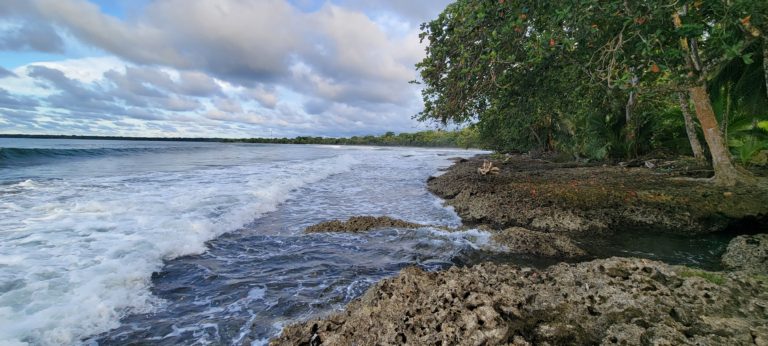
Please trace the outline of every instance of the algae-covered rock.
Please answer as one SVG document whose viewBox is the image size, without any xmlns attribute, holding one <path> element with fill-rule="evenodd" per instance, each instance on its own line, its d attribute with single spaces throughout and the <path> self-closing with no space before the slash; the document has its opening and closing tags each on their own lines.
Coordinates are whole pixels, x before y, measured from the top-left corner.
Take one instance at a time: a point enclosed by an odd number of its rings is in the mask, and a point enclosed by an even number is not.
<svg viewBox="0 0 768 346">
<path fill-rule="evenodd" d="M 734 238 L 729 244 L 722 258 L 722 262 L 725 267 L 732 270 L 742 270 L 750 272 L 768 274 L 768 234 L 760 234 L 756 235 L 745 235 Z"/>
<path fill-rule="evenodd" d="M 503 246 L 508 252 L 513 253 L 555 258 L 572 258 L 584 256 L 588 254 L 571 241 L 568 237 L 561 235 L 528 230 L 520 227 L 514 227 L 495 232 L 491 239 L 496 243 Z"/>
<path fill-rule="evenodd" d="M 488 263 L 464 268 L 454 267 L 442 272 L 426 272 L 413 267 L 405 269 L 396 277 L 384 280 L 373 286 L 360 298 L 349 304 L 345 311 L 319 319 L 287 326 L 280 336 L 271 341 L 271 345 L 306 345 L 313 336 L 324 345 L 571 345 L 646 345 L 750 345 L 768 338 L 768 278 L 741 272 L 723 274 L 719 284 L 706 279 L 706 272 L 698 271 L 701 275 L 690 275 L 690 269 L 642 259 L 612 258 L 576 264 L 559 264 L 543 270 Z"/>
<path fill-rule="evenodd" d="M 498 175 L 482 176 L 476 172 L 487 157 L 479 156 L 464 162 L 458 162 L 443 174 L 428 181 L 428 189 L 454 208 L 465 223 L 472 224 L 486 224 L 498 229 L 519 226 L 534 230 L 585 238 L 609 234 L 618 230 L 623 231 L 641 230 L 690 235 L 722 231 L 735 224 L 746 221 L 761 225 L 768 225 L 768 188 L 763 185 L 740 185 L 728 188 L 720 187 L 708 181 L 689 179 L 688 170 L 678 171 L 667 163 L 659 164 L 656 169 L 622 167 L 576 163 L 555 163 L 514 154 L 503 161 L 495 161 L 500 169 Z"/>
<path fill-rule="evenodd" d="M 350 218 L 346 221 L 335 220 L 323 222 L 307 227 L 304 232 L 307 233 L 334 232 L 347 232 L 354 233 L 365 232 L 373 229 L 382 228 L 417 228 L 424 227 L 423 225 L 392 218 L 385 216 L 378 217 L 368 216 L 356 216 Z"/>
</svg>

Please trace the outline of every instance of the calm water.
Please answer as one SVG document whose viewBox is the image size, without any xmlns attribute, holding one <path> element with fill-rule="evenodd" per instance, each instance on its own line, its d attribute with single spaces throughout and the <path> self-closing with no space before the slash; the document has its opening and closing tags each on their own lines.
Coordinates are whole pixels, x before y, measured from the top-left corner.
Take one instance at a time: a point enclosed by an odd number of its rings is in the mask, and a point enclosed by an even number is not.
<svg viewBox="0 0 768 346">
<path fill-rule="evenodd" d="M 425 179 L 450 164 L 449 157 L 475 155 L 471 150 L 230 144 L 210 143 L 0 139 L 0 274 L 0 344 L 59 345 L 63 344 L 238 345 L 248 341 L 263 344 L 285 324 L 341 308 L 376 281 L 393 275 L 407 265 L 418 265 L 430 270 L 485 260 L 541 265 L 531 259 L 488 252 L 488 234 L 474 230 L 450 234 L 429 228 L 414 231 L 386 229 L 366 234 L 302 234 L 301 229 L 316 222 L 358 215 L 386 215 L 424 224 L 459 226 L 458 216 L 425 190 Z M 707 267 L 724 247 L 720 240 L 674 244 L 651 237 L 646 241 L 629 240 L 624 248 L 603 255 L 634 255 Z"/>
</svg>

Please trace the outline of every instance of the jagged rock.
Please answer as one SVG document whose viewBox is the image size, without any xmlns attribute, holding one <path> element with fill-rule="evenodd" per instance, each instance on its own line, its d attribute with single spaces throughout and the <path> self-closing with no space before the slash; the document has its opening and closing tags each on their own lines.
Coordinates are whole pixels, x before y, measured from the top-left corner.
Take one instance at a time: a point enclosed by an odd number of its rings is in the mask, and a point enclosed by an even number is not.
<svg viewBox="0 0 768 346">
<path fill-rule="evenodd" d="M 611 258 L 576 264 L 560 264 L 541 270 L 488 263 L 465 268 L 453 267 L 443 272 L 429 273 L 413 267 L 404 269 L 397 277 L 384 280 L 373 286 L 360 298 L 349 304 L 345 311 L 317 320 L 287 326 L 280 336 L 271 341 L 271 345 L 296 345 L 309 342 L 314 330 L 324 345 L 364 345 L 387 344 L 436 345 L 645 345 L 754 345 L 768 339 L 768 278 L 743 272 L 711 273 L 642 259 Z"/>
<path fill-rule="evenodd" d="M 588 254 L 567 237 L 562 235 L 528 230 L 520 227 L 513 227 L 500 231 L 494 232 L 492 239 L 494 242 L 505 247 L 510 253 L 529 254 L 536 256 L 559 258 L 572 258 L 585 256 Z"/>
<path fill-rule="evenodd" d="M 346 221 L 335 220 L 323 222 L 307 227 L 304 232 L 307 233 L 334 232 L 346 232 L 355 233 L 364 232 L 378 228 L 417 228 L 424 227 L 423 225 L 392 218 L 385 216 L 378 217 L 368 216 L 356 216 L 350 218 Z"/>
<path fill-rule="evenodd" d="M 710 183 L 685 178 L 690 174 L 659 163 L 655 169 L 602 166 L 579 163 L 557 163 L 534 159 L 521 155 L 513 155 L 503 162 L 498 162 L 499 174 L 490 177 L 477 174 L 477 169 L 488 157 L 480 155 L 465 162 L 458 162 L 443 174 L 428 181 L 428 189 L 454 208 L 465 223 L 472 224 L 486 224 L 498 229 L 516 226 L 551 233 L 561 233 L 573 238 L 609 235 L 617 230 L 626 231 L 642 230 L 690 235 L 721 231 L 738 222 L 751 222 L 756 226 L 768 224 L 768 191 L 764 184 L 735 186 L 727 189 Z"/>
<path fill-rule="evenodd" d="M 768 274 L 768 234 L 760 234 L 756 235 L 745 235 L 734 238 L 729 244 L 722 258 L 722 262 L 725 267 L 732 270 L 742 270 L 751 272 Z"/>
</svg>

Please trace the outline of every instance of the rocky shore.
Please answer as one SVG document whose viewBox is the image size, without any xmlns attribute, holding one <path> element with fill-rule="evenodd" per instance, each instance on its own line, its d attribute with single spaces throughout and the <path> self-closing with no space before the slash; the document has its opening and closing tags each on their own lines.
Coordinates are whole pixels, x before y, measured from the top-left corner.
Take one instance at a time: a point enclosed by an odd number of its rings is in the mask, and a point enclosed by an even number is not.
<svg viewBox="0 0 768 346">
<path fill-rule="evenodd" d="M 499 229 L 516 226 L 538 231 L 558 233 L 576 237 L 603 235 L 619 230 L 648 230 L 689 235 L 721 231 L 730 227 L 757 224 L 768 225 L 768 191 L 767 187 L 743 186 L 722 189 L 710 183 L 690 179 L 689 175 L 698 174 L 700 167 L 674 161 L 655 163 L 653 170 L 646 167 L 597 166 L 574 163 L 558 163 L 517 155 L 494 161 L 494 166 L 500 168 L 497 175 L 481 175 L 476 172 L 487 157 L 479 157 L 458 162 L 445 173 L 428 181 L 428 189 L 451 205 L 467 224 L 483 224 Z"/>
<path fill-rule="evenodd" d="M 420 224 L 405 221 L 385 216 L 356 216 L 344 221 L 338 220 L 334 220 L 323 222 L 308 227 L 303 231 L 307 233 L 338 232 L 358 233 L 368 231 L 379 228 L 419 228 L 424 226 Z"/>
<path fill-rule="evenodd" d="M 348 305 L 345 311 L 322 318 L 286 327 L 281 336 L 272 341 L 271 345 L 309 345 L 311 339 L 326 345 L 588 345 L 768 345 L 768 277 L 737 273 L 711 273 L 642 259 L 612 258 L 577 264 L 559 264 L 542 271 L 534 269 L 488 263 L 465 268 L 454 267 L 442 272 L 428 273 L 413 267 L 405 269 L 396 277 L 384 280 L 370 288 L 364 296 Z"/>
<path fill-rule="evenodd" d="M 738 236 L 732 240 L 721 260 L 725 271 L 707 271 L 638 258 L 608 258 L 579 263 L 562 263 L 543 269 L 488 263 L 431 273 L 410 266 L 397 276 L 377 283 L 342 312 L 285 327 L 281 335 L 271 341 L 271 345 L 715 345 L 768 345 L 768 234 Z M 648 231 L 691 236 L 743 227 L 764 228 L 768 219 L 768 193 L 763 186 L 723 188 L 687 178 L 699 169 L 665 161 L 637 168 L 556 163 L 515 155 L 496 165 L 498 174 L 481 175 L 476 171 L 486 157 L 458 161 L 441 176 L 428 179 L 428 188 L 456 210 L 466 224 L 483 228 L 492 233 L 491 239 L 506 252 L 575 261 L 593 259 L 571 239 L 607 236 L 619 231 Z M 333 221 L 308 228 L 307 232 L 364 231 L 379 227 L 416 228 L 425 226 L 387 218 L 360 217 L 344 221 Z"/>
<path fill-rule="evenodd" d="M 569 238 L 563 235 L 529 230 L 519 227 L 513 227 L 502 230 L 495 230 L 485 227 L 480 228 L 491 233 L 492 246 L 488 250 L 513 254 L 523 254 L 549 258 L 571 259 L 588 256 L 587 252 L 580 248 Z M 345 220 L 332 220 L 323 222 L 307 227 L 303 232 L 308 233 L 322 233 L 326 232 L 333 233 L 341 232 L 350 233 L 357 233 L 386 228 L 413 229 L 428 227 L 448 232 L 460 231 L 466 228 L 451 229 L 443 226 L 418 224 L 385 216 L 355 216 Z"/>
</svg>

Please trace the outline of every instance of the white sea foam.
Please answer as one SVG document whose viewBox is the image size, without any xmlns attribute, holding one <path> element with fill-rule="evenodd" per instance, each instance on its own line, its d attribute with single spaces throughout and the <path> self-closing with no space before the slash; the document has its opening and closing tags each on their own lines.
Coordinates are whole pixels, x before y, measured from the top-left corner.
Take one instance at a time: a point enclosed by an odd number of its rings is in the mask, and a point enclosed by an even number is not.
<svg viewBox="0 0 768 346">
<path fill-rule="evenodd" d="M 26 179 L 28 180 L 25 180 L 16 184 L 16 186 L 24 188 L 33 188 L 37 187 L 37 183 L 34 180 L 30 179 Z"/>
<path fill-rule="evenodd" d="M 278 161 L 249 166 L 237 166 L 188 172 L 153 172 L 122 176 L 110 176 L 80 181 L 63 179 L 40 182 L 28 180 L 13 186 L 0 186 L 0 205 L 8 207 L 0 209 L 0 338 L 1 345 L 30 344 L 53 345 L 76 344 L 83 338 L 118 326 L 120 318 L 128 313 L 150 311 L 159 304 L 149 291 L 151 273 L 160 269 L 164 260 L 205 251 L 205 242 L 225 232 L 234 230 L 264 213 L 275 210 L 279 204 L 291 197 L 292 191 L 350 168 L 358 162 L 347 154 L 338 157 L 309 161 Z M 248 299 L 263 298 L 264 291 L 254 289 Z M 22 193 L 2 193 L 19 187 L 26 188 Z"/>
<path fill-rule="evenodd" d="M 491 239 L 492 235 L 489 232 L 477 229 L 470 229 L 463 231 L 454 231 L 450 232 L 435 228 L 427 227 L 426 230 L 433 234 L 441 237 L 445 237 L 456 243 L 468 246 L 475 249 L 486 249 L 493 248 L 493 243 Z"/>
</svg>

